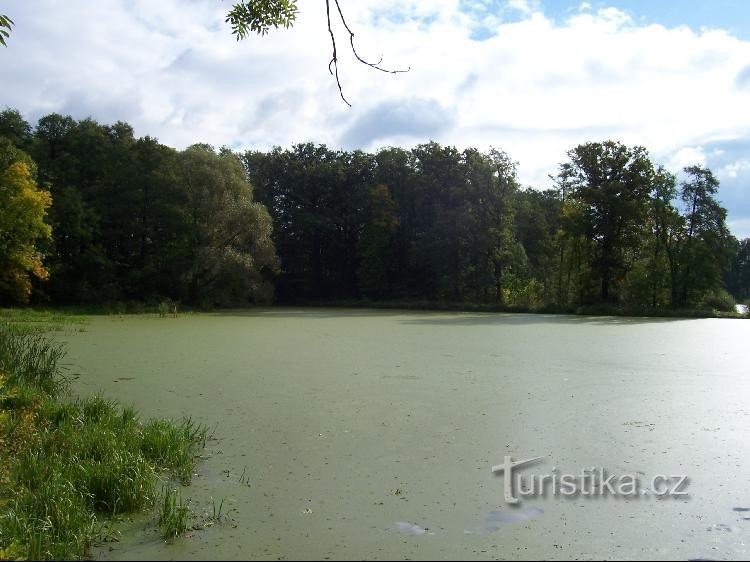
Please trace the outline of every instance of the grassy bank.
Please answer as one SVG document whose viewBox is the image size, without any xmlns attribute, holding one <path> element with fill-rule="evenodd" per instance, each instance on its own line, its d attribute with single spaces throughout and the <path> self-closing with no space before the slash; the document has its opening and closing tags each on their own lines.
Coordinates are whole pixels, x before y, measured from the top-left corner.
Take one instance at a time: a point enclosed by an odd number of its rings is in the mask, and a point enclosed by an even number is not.
<svg viewBox="0 0 750 562">
<path fill-rule="evenodd" d="M 149 509 L 157 503 L 159 486 L 166 482 L 189 483 L 198 450 L 205 441 L 205 430 L 188 419 L 177 423 L 166 420 L 141 421 L 135 410 L 98 396 L 75 401 L 69 396 L 61 365 L 66 351 L 47 334 L 48 330 L 83 326 L 79 318 L 51 313 L 28 311 L 4 311 L 0 316 L 0 559 L 71 559 L 85 557 L 94 541 L 103 533 L 112 517 Z M 170 514 L 160 514 L 161 531 L 165 537 L 177 535 L 185 528 L 185 507 L 171 497 L 171 484 L 165 488 Z"/>
</svg>

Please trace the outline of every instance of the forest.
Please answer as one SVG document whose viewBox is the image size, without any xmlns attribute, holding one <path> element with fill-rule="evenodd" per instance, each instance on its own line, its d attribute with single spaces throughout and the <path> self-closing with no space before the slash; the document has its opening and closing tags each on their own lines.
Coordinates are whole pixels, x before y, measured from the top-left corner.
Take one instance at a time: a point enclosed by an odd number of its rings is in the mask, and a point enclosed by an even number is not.
<svg viewBox="0 0 750 562">
<path fill-rule="evenodd" d="M 199 143 L 178 151 L 149 136 L 137 138 L 128 123 L 107 124 L 51 113 L 32 126 L 16 109 L 0 112 L 0 302 L 136 308 L 167 301 L 194 308 L 242 307 L 257 304 L 408 304 L 476 306 L 494 310 L 571 311 L 602 308 L 630 313 L 706 309 L 730 311 L 750 297 L 750 239 L 737 240 L 728 230 L 718 182 L 710 168 L 687 166 L 679 178 L 651 159 L 647 149 L 614 141 L 588 142 L 572 148 L 554 172 L 554 189 L 541 190 L 520 184 L 513 158 L 502 150 L 459 149 L 430 142 L 408 149 L 388 147 L 374 153 L 336 150 L 314 144 L 239 153 Z"/>
</svg>

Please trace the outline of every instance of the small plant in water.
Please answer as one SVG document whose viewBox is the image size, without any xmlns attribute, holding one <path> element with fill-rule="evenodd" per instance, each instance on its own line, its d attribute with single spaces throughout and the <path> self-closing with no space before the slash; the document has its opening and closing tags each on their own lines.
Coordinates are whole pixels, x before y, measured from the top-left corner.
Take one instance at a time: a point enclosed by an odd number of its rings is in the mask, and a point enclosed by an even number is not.
<svg viewBox="0 0 750 562">
<path fill-rule="evenodd" d="M 221 519 L 223 506 L 224 502 L 224 499 L 222 499 L 217 510 L 216 502 L 217 501 L 213 500 L 213 509 L 212 520 L 214 521 L 218 521 Z"/>
<path fill-rule="evenodd" d="M 188 502 L 183 501 L 182 497 L 179 491 L 170 487 L 164 487 L 162 490 L 162 498 L 159 517 L 159 527 L 162 537 L 166 540 L 175 538 L 185 533 L 188 527 L 188 521 L 191 513 Z"/>
</svg>

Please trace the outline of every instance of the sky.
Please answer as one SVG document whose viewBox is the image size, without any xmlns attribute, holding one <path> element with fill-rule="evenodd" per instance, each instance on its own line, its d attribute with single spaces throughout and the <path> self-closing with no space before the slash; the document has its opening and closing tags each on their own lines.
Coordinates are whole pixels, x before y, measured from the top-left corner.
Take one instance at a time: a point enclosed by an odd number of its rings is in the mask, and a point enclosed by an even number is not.
<svg viewBox="0 0 750 562">
<path fill-rule="evenodd" d="M 500 148 L 517 161 L 521 184 L 546 189 L 569 149 L 585 142 L 611 139 L 648 148 L 653 160 L 678 174 L 685 165 L 709 166 L 721 182 L 719 198 L 729 210 L 729 227 L 738 238 L 750 237 L 750 3 L 746 0 L 619 0 L 576 2 L 565 0 L 339 0 L 361 54 L 394 69 L 410 68 L 409 72 L 391 76 L 354 62 L 343 27 L 334 27 L 339 46 L 341 84 L 352 107 L 345 106 L 328 71 L 331 48 L 325 18 L 325 0 L 300 0 L 300 14 L 294 28 L 236 42 L 224 20 L 232 0 L 12 0 L 1 3 L 0 10 L 16 23 L 6 49 L 0 47 L 0 107 L 16 108 L 32 122 L 52 111 L 111 124 L 119 119 L 130 123 L 138 136 L 149 135 L 179 149 L 199 141 L 240 150 L 288 147 L 299 142 L 325 143 L 332 148 L 374 150 L 388 146 L 409 147 L 432 140 L 457 147 Z"/>
</svg>

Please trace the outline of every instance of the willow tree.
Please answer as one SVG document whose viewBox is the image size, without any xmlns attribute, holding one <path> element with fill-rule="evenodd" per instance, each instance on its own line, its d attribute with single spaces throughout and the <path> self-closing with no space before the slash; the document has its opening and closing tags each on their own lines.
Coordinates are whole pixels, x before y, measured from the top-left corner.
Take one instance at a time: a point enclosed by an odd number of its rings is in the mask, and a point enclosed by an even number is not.
<svg viewBox="0 0 750 562">
<path fill-rule="evenodd" d="M 187 297 L 190 302 L 210 306 L 245 305 L 249 303 L 268 303 L 272 298 L 274 290 L 269 277 L 278 268 L 274 245 L 271 239 L 272 220 L 265 206 L 254 200 L 252 187 L 247 180 L 240 160 L 228 148 L 216 153 L 211 146 L 198 144 L 190 147 L 179 154 L 177 174 L 187 197 L 187 214 L 191 239 L 191 265 L 186 273 Z"/>
</svg>

